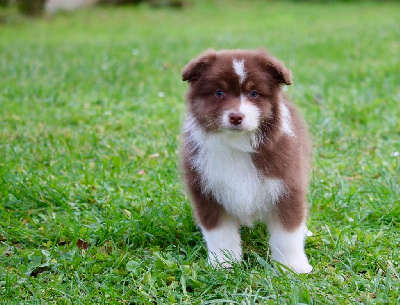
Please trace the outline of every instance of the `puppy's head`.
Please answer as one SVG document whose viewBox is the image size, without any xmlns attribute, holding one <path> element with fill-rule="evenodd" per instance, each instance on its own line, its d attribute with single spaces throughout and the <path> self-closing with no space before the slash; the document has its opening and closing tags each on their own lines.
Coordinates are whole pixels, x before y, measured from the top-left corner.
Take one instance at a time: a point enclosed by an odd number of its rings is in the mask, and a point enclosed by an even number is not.
<svg viewBox="0 0 400 305">
<path fill-rule="evenodd" d="M 189 110 L 191 114 L 207 132 L 226 131 L 254 131 L 258 129 L 260 122 L 273 116 L 274 110 L 277 106 L 282 84 L 291 85 L 291 72 L 279 60 L 269 55 L 264 49 L 247 51 L 243 50 L 225 51 L 208 50 L 187 64 L 182 73 L 183 80 L 189 82 L 189 90 L 187 94 Z"/>
</svg>

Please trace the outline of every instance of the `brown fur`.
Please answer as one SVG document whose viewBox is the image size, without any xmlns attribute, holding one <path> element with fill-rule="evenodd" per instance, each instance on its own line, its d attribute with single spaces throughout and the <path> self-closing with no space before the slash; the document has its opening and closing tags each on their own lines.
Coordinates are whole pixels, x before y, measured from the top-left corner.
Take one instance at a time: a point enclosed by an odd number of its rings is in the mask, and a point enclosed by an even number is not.
<svg viewBox="0 0 400 305">
<path fill-rule="evenodd" d="M 306 197 L 308 185 L 308 179 L 311 149 L 307 128 L 294 106 L 286 101 L 290 111 L 294 130 L 296 133 L 296 137 L 291 137 L 283 136 L 278 129 L 280 114 L 276 114 L 276 119 L 271 124 L 272 126 L 270 132 L 272 140 L 262 143 L 258 148 L 257 153 L 253 155 L 253 161 L 257 168 L 265 175 L 280 178 L 284 181 L 289 190 L 287 195 L 281 199 L 277 207 L 277 211 L 284 227 L 290 231 L 297 228 L 305 218 L 307 210 Z"/>
<path fill-rule="evenodd" d="M 192 61 L 183 69 L 182 78 L 190 84 L 187 94 L 187 111 L 195 116 L 199 125 L 207 132 L 220 132 L 221 128 L 219 117 L 224 110 L 234 108 L 238 103 L 241 93 L 256 89 L 259 94 L 258 99 L 251 100 L 259 109 L 261 113 L 261 120 L 257 130 L 264 135 L 264 140 L 252 154 L 252 159 L 260 174 L 268 177 L 282 179 L 286 185 L 287 193 L 276 205 L 276 212 L 283 226 L 289 231 L 295 230 L 304 220 L 307 214 L 306 195 L 307 191 L 310 156 L 310 142 L 306 126 L 293 104 L 287 101 L 281 91 L 281 84 L 291 85 L 292 81 L 291 72 L 279 61 L 263 49 L 251 51 L 207 51 Z M 205 229 L 213 229 L 219 225 L 225 209 L 209 194 L 203 194 L 199 173 L 191 166 L 190 161 L 193 155 L 197 153 L 190 143 L 188 135 L 184 134 L 182 156 L 185 182 L 195 208 L 195 214 L 198 221 Z M 282 132 L 282 114 L 278 103 L 284 100 L 290 113 L 295 137 L 289 137 Z M 237 77 L 232 68 L 232 58 L 245 59 L 247 76 L 245 82 L 240 86 Z M 218 88 L 226 91 L 226 98 L 219 100 L 213 95 Z"/>
<path fill-rule="evenodd" d="M 189 192 L 194 205 L 195 210 L 194 213 L 197 220 L 200 223 L 207 229 L 211 229 L 216 227 L 219 225 L 222 216 L 224 212 L 224 208 L 209 194 L 205 194 L 202 192 L 199 175 L 192 168 L 188 162 L 187 150 L 185 150 L 184 162 L 185 176 L 186 185 Z"/>
</svg>

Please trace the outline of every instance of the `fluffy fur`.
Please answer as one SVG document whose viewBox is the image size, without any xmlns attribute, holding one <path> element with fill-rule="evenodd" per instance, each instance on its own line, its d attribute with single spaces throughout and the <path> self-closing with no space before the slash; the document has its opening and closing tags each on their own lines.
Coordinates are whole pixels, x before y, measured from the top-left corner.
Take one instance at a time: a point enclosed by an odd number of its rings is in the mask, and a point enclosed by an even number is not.
<svg viewBox="0 0 400 305">
<path fill-rule="evenodd" d="M 310 143 L 306 126 L 293 104 L 286 99 L 281 90 L 282 84 L 290 85 L 292 80 L 291 73 L 282 63 L 264 50 L 249 50 L 219 51 L 209 50 L 190 62 L 182 71 L 182 79 L 189 82 L 189 89 L 186 96 L 187 104 L 187 113 L 183 130 L 182 164 L 186 186 L 193 203 L 195 215 L 204 237 L 209 253 L 209 259 L 213 265 L 229 266 L 232 261 L 240 261 L 242 256 L 241 242 L 239 230 L 242 225 L 250 226 L 256 221 L 266 222 L 270 236 L 271 254 L 272 258 L 300 273 L 306 273 L 312 270 L 304 251 L 304 240 L 307 230 L 305 224 L 307 212 L 306 195 L 307 191 L 310 157 Z"/>
</svg>

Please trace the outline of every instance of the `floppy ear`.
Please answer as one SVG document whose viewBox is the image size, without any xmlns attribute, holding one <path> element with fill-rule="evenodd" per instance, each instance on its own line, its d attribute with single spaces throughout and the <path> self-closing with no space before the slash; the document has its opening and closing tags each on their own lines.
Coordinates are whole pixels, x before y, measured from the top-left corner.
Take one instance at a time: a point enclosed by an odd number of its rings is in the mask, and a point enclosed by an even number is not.
<svg viewBox="0 0 400 305">
<path fill-rule="evenodd" d="M 277 84 L 282 84 L 291 85 L 292 83 L 292 74 L 290 70 L 284 66 L 283 62 L 282 62 L 271 55 L 266 51 L 262 49 L 258 51 L 260 51 L 262 55 L 263 59 L 262 60 L 262 65 L 266 72 L 275 80 Z"/>
<path fill-rule="evenodd" d="M 191 61 L 186 65 L 182 71 L 182 79 L 183 81 L 194 82 L 200 79 L 206 68 L 212 64 L 212 63 L 216 58 L 216 52 L 213 50 L 208 50 L 200 55 L 196 58 Z"/>
</svg>

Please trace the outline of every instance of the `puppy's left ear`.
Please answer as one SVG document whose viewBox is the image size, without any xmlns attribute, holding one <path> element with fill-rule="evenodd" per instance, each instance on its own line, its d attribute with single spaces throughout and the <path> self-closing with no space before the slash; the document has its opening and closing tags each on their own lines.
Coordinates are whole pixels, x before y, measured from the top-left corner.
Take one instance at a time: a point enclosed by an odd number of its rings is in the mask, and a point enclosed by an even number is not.
<svg viewBox="0 0 400 305">
<path fill-rule="evenodd" d="M 292 83 L 292 74 L 290 70 L 284 66 L 283 62 L 282 62 L 271 55 L 264 50 L 258 50 L 261 52 L 262 56 L 262 65 L 265 70 L 279 86 L 281 84 L 291 85 Z"/>
<path fill-rule="evenodd" d="M 189 83 L 194 82 L 200 79 L 208 67 L 213 63 L 216 58 L 216 53 L 215 51 L 210 49 L 191 61 L 186 65 L 182 71 L 182 80 L 184 81 L 188 81 Z"/>
</svg>

